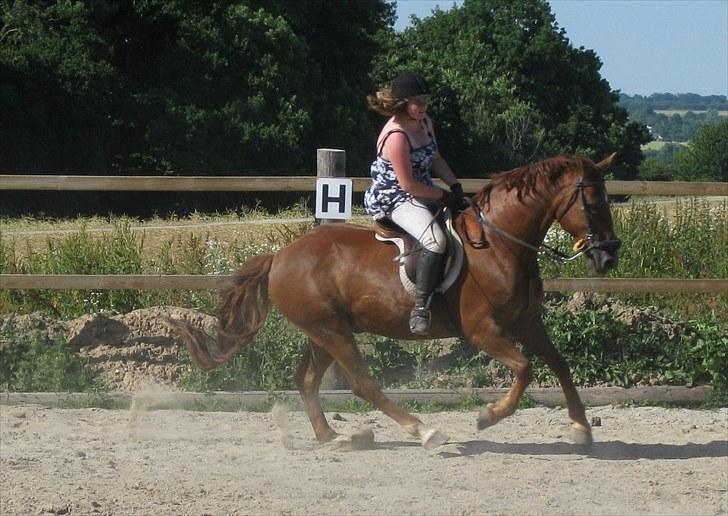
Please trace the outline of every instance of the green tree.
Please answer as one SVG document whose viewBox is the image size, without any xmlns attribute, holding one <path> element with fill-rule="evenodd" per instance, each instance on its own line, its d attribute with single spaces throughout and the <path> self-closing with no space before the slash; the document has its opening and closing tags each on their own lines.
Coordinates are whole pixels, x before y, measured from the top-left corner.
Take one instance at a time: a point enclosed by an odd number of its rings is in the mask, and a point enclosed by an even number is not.
<svg viewBox="0 0 728 516">
<path fill-rule="evenodd" d="M 547 2 L 540 0 L 465 0 L 463 4 L 446 11 L 435 11 L 431 17 L 419 20 L 401 34 L 390 34 L 387 51 L 376 63 L 373 75 L 380 84 L 402 69 L 420 69 L 433 83 L 432 112 L 440 127 L 440 140 L 445 152 L 460 175 L 481 176 L 484 172 L 512 167 L 528 161 L 559 153 L 581 153 L 598 159 L 616 150 L 620 150 L 620 161 L 615 170 L 618 177 L 633 178 L 642 157 L 638 146 L 648 141 L 647 131 L 639 124 L 629 125 L 626 111 L 618 106 L 619 96 L 599 74 L 601 63 L 593 51 L 573 48 L 556 22 Z"/>
<path fill-rule="evenodd" d="M 300 94 L 303 88 L 305 48 L 284 19 L 242 2 L 215 1 L 202 4 L 189 0 L 144 0 L 132 3 L 120 0 L 86 3 L 69 1 L 38 3 L 19 0 L 2 2 L 3 30 L 0 63 L 3 79 L 0 101 L 4 114 L 1 131 L 12 137 L 4 140 L 15 162 L 0 157 L 3 168 L 19 168 L 33 172 L 126 173 L 133 171 L 158 172 L 231 173 L 249 169 L 270 170 L 302 165 L 302 152 L 297 148 L 312 124 Z M 40 152 L 26 152 L 33 146 Z"/>
<path fill-rule="evenodd" d="M 686 149 L 675 156 L 675 179 L 690 181 L 728 181 L 728 120 L 724 119 L 716 123 L 701 126 L 693 140 L 688 144 Z"/>
<path fill-rule="evenodd" d="M 646 157 L 640 165 L 638 177 L 643 180 L 652 181 L 662 181 L 671 180 L 674 173 L 671 164 L 665 162 L 655 157 Z"/>
<path fill-rule="evenodd" d="M 113 59 L 125 82 L 125 94 L 119 106 L 118 123 L 126 144 L 120 153 L 119 169 L 202 174 L 211 173 L 236 174 L 301 168 L 303 159 L 299 146 L 310 127 L 310 117 L 300 93 L 303 87 L 305 48 L 284 19 L 245 2 L 213 1 L 202 5 L 190 0 L 147 0 L 133 4 L 114 2 L 115 11 L 96 15 L 106 38 L 112 42 Z"/>
<path fill-rule="evenodd" d="M 28 173 L 105 174 L 243 174 L 311 172 L 316 147 L 338 146 L 349 151 L 349 165 L 362 165 L 370 157 L 371 117 L 365 107 L 365 95 L 373 89 L 369 74 L 372 59 L 379 49 L 378 32 L 391 29 L 394 10 L 385 0 L 213 0 L 202 3 L 190 0 L 121 0 L 37 2 L 29 0 L 0 1 L 0 169 Z M 74 209 L 82 205 L 134 211 L 154 204 L 144 195 L 114 194 L 81 194 L 69 203 Z M 4 211 L 43 205 L 42 196 L 0 194 Z M 168 198 L 188 209 L 199 205 L 185 194 Z M 164 212 L 169 206 L 157 205 Z"/>
<path fill-rule="evenodd" d="M 379 49 L 378 32 L 392 29 L 394 7 L 383 0 L 213 0 L 202 3 L 190 0 L 102 0 L 97 2 L 0 0 L 0 74 L 0 94 L 1 168 L 35 172 L 102 173 L 245 173 L 302 171 L 313 160 L 315 146 L 361 147 L 370 137 L 370 120 L 363 100 L 372 87 L 369 75 L 372 59 Z"/>
<path fill-rule="evenodd" d="M 42 3 L 4 0 L 0 4 L 0 166 L 4 171 L 35 173 L 74 173 L 104 170 L 113 144 L 107 117 L 115 95 L 119 93 L 117 74 L 107 59 L 106 43 L 93 29 L 83 4 L 79 2 L 63 1 Z"/>
<path fill-rule="evenodd" d="M 394 21 L 394 6 L 383 0 L 307 0 L 285 1 L 258 0 L 257 4 L 269 11 L 283 17 L 306 48 L 303 66 L 303 87 L 300 91 L 311 117 L 311 129 L 303 144 L 309 163 L 314 155 L 314 149 L 324 147 L 342 148 L 347 150 L 347 168 L 353 172 L 365 170 L 372 156 L 372 122 L 375 118 L 366 108 L 366 97 L 374 87 L 370 74 L 373 60 L 381 51 L 381 34 L 391 31 Z"/>
</svg>

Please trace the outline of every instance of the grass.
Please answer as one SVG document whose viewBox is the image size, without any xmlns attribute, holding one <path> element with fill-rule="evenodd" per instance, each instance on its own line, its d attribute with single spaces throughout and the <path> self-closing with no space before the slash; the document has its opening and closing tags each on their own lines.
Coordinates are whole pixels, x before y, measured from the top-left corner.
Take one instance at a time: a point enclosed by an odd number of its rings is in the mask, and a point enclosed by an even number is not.
<svg viewBox="0 0 728 516">
<path fill-rule="evenodd" d="M 210 214 L 193 213 L 190 217 L 165 219 L 155 218 L 144 220 L 125 217 L 95 217 L 75 219 L 0 219 L 0 236 L 9 242 L 15 242 L 15 251 L 19 258 L 27 257 L 46 248 L 49 240 L 56 240 L 71 236 L 73 233 L 84 232 L 93 240 L 102 240 L 115 232 L 121 226 L 141 241 L 143 254 L 151 255 L 156 254 L 171 242 L 185 242 L 191 238 L 205 241 L 230 242 L 261 242 L 269 238 L 279 225 L 273 226 L 261 223 L 273 218 L 287 219 L 314 218 L 303 201 L 274 215 L 260 209 L 224 213 Z M 301 228 L 310 227 L 310 222 L 288 224 L 293 228 Z"/>
<path fill-rule="evenodd" d="M 276 401 L 283 403 L 289 411 L 304 411 L 299 396 L 277 400 L 272 394 L 268 400 L 258 403 L 247 403 L 237 400 L 221 400 L 212 398 L 192 401 L 175 401 L 172 397 L 165 402 L 151 403 L 141 408 L 145 411 L 154 410 L 180 410 L 204 412 L 254 412 L 269 413 Z M 97 408 L 111 410 L 131 410 L 131 399 L 121 399 L 110 396 L 102 392 L 89 392 L 82 396 L 74 395 L 59 396 L 57 401 L 46 404 L 52 408 L 69 409 Z M 413 400 L 403 400 L 397 404 L 409 412 L 423 414 L 452 411 L 457 412 L 473 411 L 481 409 L 486 403 L 474 397 L 466 397 L 457 403 L 420 402 Z M 670 409 L 715 410 L 728 406 L 728 399 L 725 394 L 716 394 L 713 399 L 703 402 L 686 402 L 634 401 L 615 405 L 627 407 L 658 407 Z M 359 414 L 378 410 L 370 404 L 359 399 L 349 398 L 342 401 L 322 400 L 323 412 L 332 413 Z M 519 403 L 518 409 L 534 408 L 541 405 L 526 392 Z"/>
<path fill-rule="evenodd" d="M 90 239 L 102 241 L 114 233 L 120 225 L 141 242 L 141 253 L 152 258 L 167 249 L 187 245 L 191 242 L 214 242 L 221 246 L 257 243 L 263 244 L 273 241 L 286 240 L 286 234 L 300 234 L 313 226 L 313 215 L 304 208 L 287 210 L 274 216 L 262 212 L 239 216 L 225 214 L 214 216 L 192 216 L 186 219 L 166 220 L 156 219 L 143 221 L 127 218 L 63 220 L 54 225 L 52 221 L 40 220 L 35 223 L 27 219 L 18 222 L 5 220 L 0 222 L 0 237 L 13 251 L 18 260 L 26 259 L 36 253 L 46 251 L 48 242 L 70 237 L 79 232 L 87 234 Z M 368 219 L 358 219 L 352 222 L 359 224 L 369 224 Z M 270 223 L 274 219 L 284 220 L 293 219 L 289 222 Z M 295 219 L 309 219 L 301 222 Z"/>
<path fill-rule="evenodd" d="M 299 396 L 289 397 L 276 396 L 272 392 L 267 400 L 255 403 L 247 403 L 241 399 L 221 399 L 213 397 L 192 400 L 176 399 L 173 392 L 159 400 L 152 400 L 140 405 L 140 410 L 184 410 L 206 412 L 270 412 L 275 403 L 283 403 L 289 410 L 302 411 L 303 407 Z M 114 410 L 132 410 L 132 402 L 130 398 L 113 397 L 100 392 L 90 392 L 83 395 L 60 395 L 55 402 L 49 403 L 53 408 L 69 409 L 100 408 Z M 398 403 L 405 410 L 416 413 L 434 413 L 446 411 L 470 411 L 485 406 L 485 402 L 474 397 L 464 397 L 460 402 L 446 403 L 405 399 Z M 354 397 L 350 397 L 344 400 L 322 400 L 323 410 L 328 413 L 347 413 L 352 414 L 369 412 L 377 410 L 373 405 Z M 530 408 L 538 405 L 527 393 L 522 399 L 519 408 Z"/>
<path fill-rule="evenodd" d="M 728 278 L 728 201 L 712 202 L 694 198 L 685 198 L 667 202 L 634 202 L 613 211 L 615 231 L 622 240 L 619 267 L 609 275 L 627 278 L 683 278 L 687 279 Z M 613 296 L 637 306 L 656 306 L 669 311 L 684 319 L 700 319 L 715 320 L 723 324 L 728 324 L 728 296 L 717 294 L 702 294 L 682 293 L 673 295 L 655 294 L 622 294 Z M 562 264 L 543 259 L 541 265 L 543 277 L 585 277 L 589 274 L 583 261 Z M 571 237 L 555 226 L 547 235 L 547 242 L 557 248 L 568 249 L 571 244 Z"/>
<path fill-rule="evenodd" d="M 728 296 L 688 294 L 674 295 L 621 295 L 616 297 L 634 306 L 657 306 L 679 321 L 679 338 L 648 326 L 627 326 L 599 310 L 569 313 L 552 310 L 547 314 L 552 337 L 570 365 L 579 385 L 633 385 L 637 375 L 668 384 L 714 383 L 715 387 L 728 390 Z M 276 251 L 309 229 L 312 224 L 267 226 L 253 234 L 230 234 L 230 238 L 218 239 L 199 227 L 169 234 L 150 247 L 148 233 L 135 231 L 131 219 L 109 219 L 110 231 L 92 232 L 96 219 L 82 220 L 72 233 L 46 238 L 42 246 L 32 249 L 22 236 L 8 236 L 5 224 L 0 232 L 0 273 L 202 274 L 228 274 L 254 255 Z M 620 267 L 615 276 L 629 277 L 728 278 L 728 202 L 712 203 L 694 199 L 684 199 L 668 204 L 639 202 L 615 211 L 615 229 L 623 241 Z M 443 354 L 442 341 L 428 341 L 412 344 L 374 336 L 362 336 L 364 354 L 373 373 L 386 387 L 486 387 L 509 381 L 509 371 L 461 342 L 451 343 L 451 361 L 445 375 L 427 368 L 428 361 Z M 239 390 L 274 390 L 294 388 L 292 380 L 306 342 L 305 337 L 273 310 L 255 342 L 222 367 L 207 374 L 191 367 L 181 386 L 192 391 Z M 68 319 L 91 313 L 116 314 L 148 306 L 169 305 L 199 308 L 213 314 L 220 297 L 217 291 L 113 291 L 1 290 L 0 313 L 29 313 L 39 311 L 57 318 Z M 0 359 L 6 384 L 12 390 L 95 390 L 93 379 L 82 376 L 82 369 L 62 341 L 45 345 L 11 328 L 4 328 L 0 341 Z M 560 265 L 547 261 L 541 263 L 543 277 L 586 276 L 584 263 Z M 556 228 L 549 233 L 549 243 L 563 250 L 571 247 L 571 237 Z M 542 364 L 535 364 L 537 381 L 548 384 L 554 381 Z M 19 222 L 24 228 L 33 227 L 28 219 Z M 6 226 L 17 228 L 11 220 Z"/>
</svg>

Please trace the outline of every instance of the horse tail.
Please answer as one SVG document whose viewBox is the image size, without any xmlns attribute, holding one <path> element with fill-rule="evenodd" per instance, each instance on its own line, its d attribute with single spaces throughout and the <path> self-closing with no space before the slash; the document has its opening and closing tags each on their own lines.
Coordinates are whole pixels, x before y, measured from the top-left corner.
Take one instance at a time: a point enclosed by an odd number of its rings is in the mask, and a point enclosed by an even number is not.
<svg viewBox="0 0 728 516">
<path fill-rule="evenodd" d="M 242 269 L 235 274 L 232 285 L 224 291 L 222 304 L 219 310 L 218 329 L 216 341 L 200 330 L 180 321 L 169 321 L 179 332 L 189 352 L 193 362 L 203 370 L 211 370 L 225 363 L 241 348 L 249 343 L 264 323 L 270 308 L 270 301 L 268 293 L 268 278 L 274 255 L 264 254 L 255 257 L 248 261 Z"/>
</svg>

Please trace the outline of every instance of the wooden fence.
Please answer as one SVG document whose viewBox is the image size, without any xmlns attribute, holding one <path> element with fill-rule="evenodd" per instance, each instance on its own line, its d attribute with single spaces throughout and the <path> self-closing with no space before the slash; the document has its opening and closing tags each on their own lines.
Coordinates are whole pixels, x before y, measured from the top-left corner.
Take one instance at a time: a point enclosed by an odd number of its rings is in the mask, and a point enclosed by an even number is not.
<svg viewBox="0 0 728 516">
<path fill-rule="evenodd" d="M 70 175 L 60 176 L 38 175 L 0 175 L 0 190 L 47 190 L 70 191 L 218 191 L 275 191 L 306 192 L 315 191 L 317 176 L 204 177 L 200 176 L 180 176 L 170 177 L 148 176 L 78 176 Z M 612 195 L 668 196 L 728 196 L 728 182 L 688 182 L 606 181 L 607 191 Z M 469 193 L 476 192 L 488 183 L 488 180 L 474 179 L 462 179 L 463 189 Z M 355 192 L 363 192 L 368 186 L 371 179 L 362 177 L 352 177 Z"/>
<path fill-rule="evenodd" d="M 114 191 L 281 191 L 310 192 L 316 189 L 316 176 L 204 177 L 199 176 L 173 177 L 145 176 L 102 176 L 0 175 L 0 190 Z M 88 289 L 99 290 L 122 289 L 159 290 L 168 289 L 217 289 L 226 286 L 231 276 L 149 275 L 30 275 L 0 274 L 0 289 Z M 673 293 L 677 292 L 728 293 L 728 279 L 557 278 L 544 280 L 544 290 L 551 291 L 644 292 Z M 728 196 L 728 183 L 714 182 L 658 182 L 636 181 L 606 181 L 607 191 L 613 195 L 684 196 Z M 465 191 L 469 193 L 476 192 L 486 184 L 488 180 L 464 179 L 462 183 Z M 352 178 L 354 191 L 361 192 L 368 188 L 369 178 Z M 319 170 L 317 175 L 331 177 L 330 171 Z"/>
</svg>

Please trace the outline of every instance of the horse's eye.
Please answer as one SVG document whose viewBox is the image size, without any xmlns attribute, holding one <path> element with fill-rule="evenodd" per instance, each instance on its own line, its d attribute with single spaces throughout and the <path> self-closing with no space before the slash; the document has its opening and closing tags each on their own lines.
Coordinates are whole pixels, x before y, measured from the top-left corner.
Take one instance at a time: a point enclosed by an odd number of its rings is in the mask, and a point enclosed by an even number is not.
<svg viewBox="0 0 728 516">
<path fill-rule="evenodd" d="M 598 213 L 600 209 L 601 205 L 601 203 L 596 202 L 598 203 L 587 203 L 585 204 L 585 208 L 589 213 L 594 214 Z"/>
</svg>

